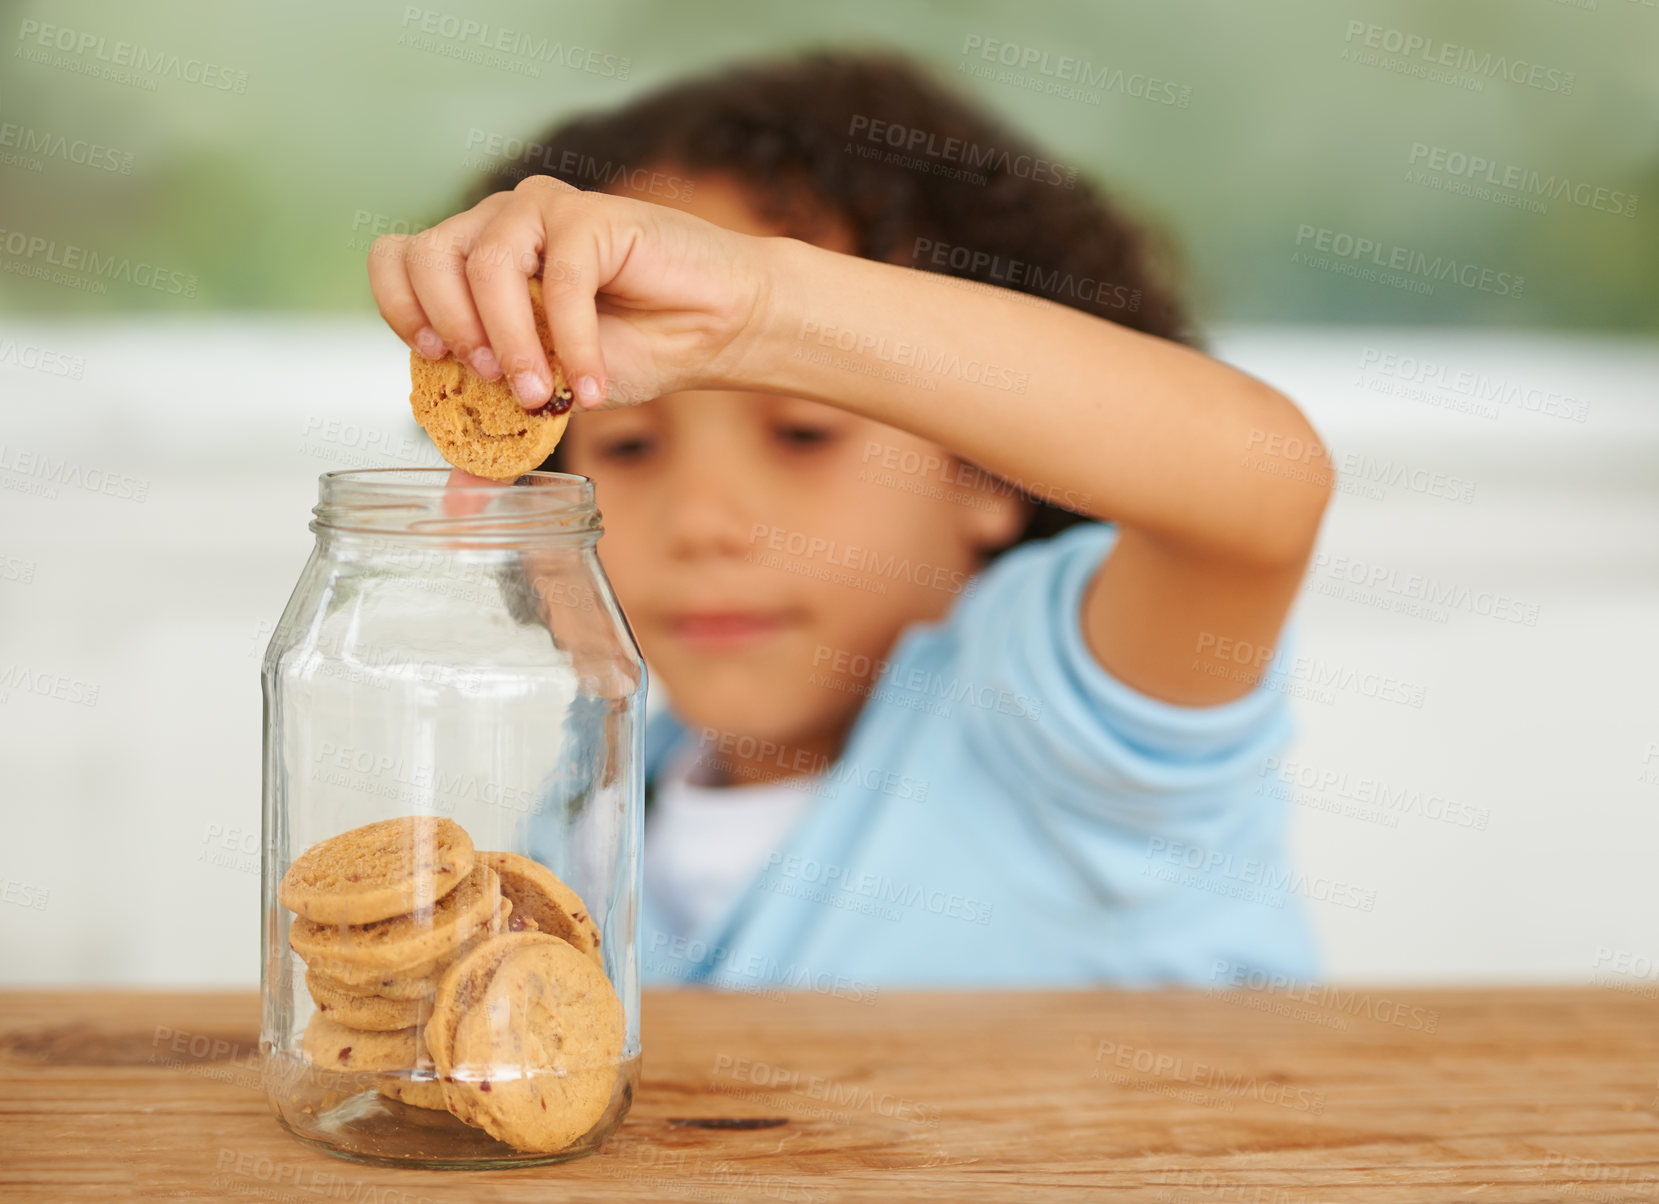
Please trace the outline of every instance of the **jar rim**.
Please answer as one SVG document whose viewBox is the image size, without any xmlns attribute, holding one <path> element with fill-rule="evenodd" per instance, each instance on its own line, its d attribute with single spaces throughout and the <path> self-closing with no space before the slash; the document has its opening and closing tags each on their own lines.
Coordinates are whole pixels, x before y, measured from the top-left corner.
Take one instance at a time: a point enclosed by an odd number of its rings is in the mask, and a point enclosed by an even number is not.
<svg viewBox="0 0 1659 1204">
<path fill-rule="evenodd" d="M 591 478 L 574 474 L 531 470 L 508 482 L 450 485 L 450 467 L 425 468 L 394 467 L 342 469 L 321 473 L 310 530 L 367 534 L 392 538 L 458 540 L 490 546 L 531 541 L 596 538 L 601 530 Z"/>
</svg>

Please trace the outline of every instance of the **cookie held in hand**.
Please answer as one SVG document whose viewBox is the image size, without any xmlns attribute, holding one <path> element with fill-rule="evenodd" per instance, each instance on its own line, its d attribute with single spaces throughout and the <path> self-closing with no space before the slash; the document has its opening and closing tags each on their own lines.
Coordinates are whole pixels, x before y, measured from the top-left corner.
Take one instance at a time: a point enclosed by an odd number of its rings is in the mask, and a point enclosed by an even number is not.
<svg viewBox="0 0 1659 1204">
<path fill-rule="evenodd" d="M 447 462 L 475 475 L 498 481 L 509 481 L 540 466 L 556 447 L 568 423 L 573 394 L 553 350 L 538 279 L 529 280 L 529 289 L 536 329 L 554 375 L 551 400 L 537 411 L 527 411 L 517 400 L 505 375 L 488 382 L 452 354 L 434 362 L 411 350 L 411 405 L 414 415 Z"/>
</svg>

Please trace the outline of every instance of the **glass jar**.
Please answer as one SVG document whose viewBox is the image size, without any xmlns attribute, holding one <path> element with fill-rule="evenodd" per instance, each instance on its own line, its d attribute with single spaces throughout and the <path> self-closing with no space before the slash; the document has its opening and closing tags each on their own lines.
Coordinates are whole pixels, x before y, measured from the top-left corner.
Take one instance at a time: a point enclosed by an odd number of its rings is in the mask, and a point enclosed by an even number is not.
<svg viewBox="0 0 1659 1204">
<path fill-rule="evenodd" d="M 587 478 L 532 471 L 508 486 L 449 486 L 448 469 L 375 469 L 324 473 L 311 525 L 317 542 L 264 656 L 262 1020 L 265 1089 L 279 1121 L 294 1136 L 342 1157 L 405 1166 L 490 1168 L 566 1160 L 594 1151 L 624 1118 L 637 1085 L 640 1052 L 636 953 L 643 789 L 644 664 L 595 553 L 601 524 Z"/>
</svg>

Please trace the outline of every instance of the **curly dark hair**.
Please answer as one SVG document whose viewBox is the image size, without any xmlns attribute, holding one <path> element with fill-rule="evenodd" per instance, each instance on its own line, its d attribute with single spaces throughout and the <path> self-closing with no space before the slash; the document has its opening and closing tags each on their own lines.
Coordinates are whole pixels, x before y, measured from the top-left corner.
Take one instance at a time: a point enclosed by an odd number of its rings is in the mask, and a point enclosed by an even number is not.
<svg viewBox="0 0 1659 1204">
<path fill-rule="evenodd" d="M 581 115 L 556 125 L 474 186 L 468 205 L 533 175 L 553 176 L 579 188 L 602 191 L 618 177 L 652 169 L 729 174 L 746 186 L 760 211 L 783 229 L 807 239 L 827 213 L 850 231 L 857 255 L 1029 293 L 1165 339 L 1196 344 L 1174 286 L 1167 250 L 1148 230 L 1123 215 L 1099 190 L 969 100 L 956 96 L 907 59 L 885 53 L 820 52 L 789 60 L 743 64 L 663 88 L 612 111 Z M 1015 543 L 1046 537 L 1086 518 L 1031 494 L 1032 517 Z M 557 468 L 557 452 L 542 467 Z"/>
</svg>

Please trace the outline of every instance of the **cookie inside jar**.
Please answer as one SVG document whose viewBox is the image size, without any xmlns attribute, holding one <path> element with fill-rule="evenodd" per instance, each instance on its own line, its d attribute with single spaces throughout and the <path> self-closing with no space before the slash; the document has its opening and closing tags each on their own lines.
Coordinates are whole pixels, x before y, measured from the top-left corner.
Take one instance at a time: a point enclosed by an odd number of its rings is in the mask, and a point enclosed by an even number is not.
<svg viewBox="0 0 1659 1204">
<path fill-rule="evenodd" d="M 548 867 L 520 853 L 475 850 L 470 836 L 455 821 L 412 816 L 351 829 L 312 845 L 292 861 L 277 892 L 293 913 L 286 936 L 303 984 L 295 998 L 311 1006 L 295 1049 L 271 1051 L 266 1085 L 285 1127 L 344 1156 L 382 1162 L 466 1166 L 560 1160 L 592 1151 L 621 1118 L 637 1084 L 638 1059 L 624 1057 L 627 1025 L 624 1005 L 604 967 L 600 928 L 584 899 Z"/>
</svg>

